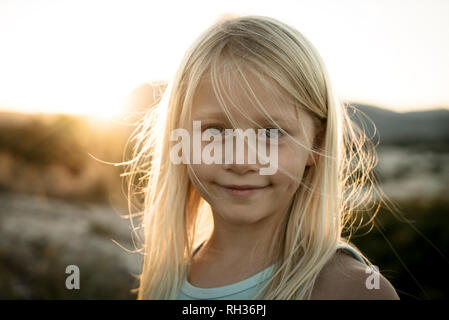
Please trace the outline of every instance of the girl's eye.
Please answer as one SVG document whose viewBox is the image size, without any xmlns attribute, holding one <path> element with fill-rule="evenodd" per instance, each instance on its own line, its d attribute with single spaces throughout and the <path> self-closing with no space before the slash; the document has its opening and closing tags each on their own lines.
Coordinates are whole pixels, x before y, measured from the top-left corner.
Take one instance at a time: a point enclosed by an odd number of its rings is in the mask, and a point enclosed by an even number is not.
<svg viewBox="0 0 449 320">
<path fill-rule="evenodd" d="M 220 127 L 216 127 L 217 126 L 213 127 L 210 127 L 205 129 L 204 132 L 208 132 L 211 136 L 214 136 L 223 134 L 224 130 L 224 129 Z"/>
<path fill-rule="evenodd" d="M 271 139 L 278 138 L 282 136 L 284 134 L 277 128 L 264 128 L 265 130 L 260 132 L 261 134 L 265 133 L 265 137 Z M 209 130 L 210 134 L 214 136 L 215 135 L 220 135 L 224 133 L 226 131 L 221 127 L 217 126 L 213 126 L 208 128 L 207 128 L 203 131 L 205 131 Z"/>
<path fill-rule="evenodd" d="M 277 128 L 264 128 L 265 130 L 265 136 L 270 139 L 278 138 L 282 136 L 284 134 Z"/>
</svg>

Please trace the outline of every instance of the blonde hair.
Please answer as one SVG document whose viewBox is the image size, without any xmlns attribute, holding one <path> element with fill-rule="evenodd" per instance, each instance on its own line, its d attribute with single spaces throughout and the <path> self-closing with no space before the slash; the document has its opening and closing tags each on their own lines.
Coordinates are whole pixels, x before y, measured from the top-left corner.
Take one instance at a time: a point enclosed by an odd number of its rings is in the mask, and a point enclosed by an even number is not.
<svg viewBox="0 0 449 320">
<path fill-rule="evenodd" d="M 211 26 L 199 36 L 186 53 L 176 73 L 157 105 L 149 109 L 139 124 L 134 135 L 134 152 L 127 174 L 130 199 L 136 195 L 141 197 L 138 203 L 142 239 L 143 266 L 139 278 L 138 299 L 175 299 L 188 272 L 194 248 L 208 237 L 213 227 L 209 206 L 194 188 L 189 178 L 187 165 L 174 165 L 170 160 L 170 134 L 174 129 L 186 127 L 189 121 L 193 98 L 203 79 L 208 78 L 219 100 L 223 102 L 223 96 L 228 96 L 231 85 L 230 74 L 240 74 L 240 87 L 246 88 L 253 99 L 266 112 L 253 94 L 242 69 L 249 70 L 262 80 L 267 79 L 277 85 L 270 87 L 277 97 L 289 98 L 299 108 L 308 112 L 326 132 L 320 147 L 312 149 L 316 156 L 316 164 L 307 170 L 293 199 L 282 230 L 278 230 L 282 236 L 281 259 L 268 283 L 258 291 L 259 299 L 309 299 L 316 279 L 320 271 L 336 252 L 336 246 L 341 243 L 352 245 L 349 240 L 357 220 L 357 212 L 372 211 L 373 207 L 363 208 L 364 204 L 370 203 L 375 187 L 372 171 L 376 164 L 375 152 L 370 142 L 351 120 L 347 108 L 335 94 L 325 66 L 316 49 L 300 32 L 288 25 L 275 19 L 261 16 L 239 16 L 221 20 Z"/>
</svg>

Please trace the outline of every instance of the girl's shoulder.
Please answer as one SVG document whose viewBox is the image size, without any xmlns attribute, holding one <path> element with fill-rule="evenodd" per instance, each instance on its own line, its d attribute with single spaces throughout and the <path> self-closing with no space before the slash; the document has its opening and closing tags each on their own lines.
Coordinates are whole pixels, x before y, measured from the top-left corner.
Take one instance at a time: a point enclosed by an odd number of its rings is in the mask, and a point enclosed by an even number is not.
<svg viewBox="0 0 449 320">
<path fill-rule="evenodd" d="M 321 300 L 394 300 L 399 298 L 391 283 L 372 266 L 369 266 L 356 259 L 353 255 L 345 250 L 337 250 L 336 254 L 325 266 L 317 277 L 311 298 Z"/>
</svg>

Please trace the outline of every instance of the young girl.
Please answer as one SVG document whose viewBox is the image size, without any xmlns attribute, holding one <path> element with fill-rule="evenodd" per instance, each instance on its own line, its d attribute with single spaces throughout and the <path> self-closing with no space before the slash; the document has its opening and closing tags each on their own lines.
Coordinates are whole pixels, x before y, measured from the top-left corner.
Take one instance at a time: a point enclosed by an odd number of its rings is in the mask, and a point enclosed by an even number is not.
<svg viewBox="0 0 449 320">
<path fill-rule="evenodd" d="M 398 299 L 397 294 L 391 285 L 342 234 L 352 232 L 356 209 L 360 203 L 371 203 L 367 197 L 373 189 L 370 176 L 374 163 L 365 149 L 366 142 L 350 121 L 346 108 L 336 99 L 325 67 L 317 51 L 305 37 L 289 25 L 271 18 L 259 16 L 241 16 L 220 21 L 208 28 L 191 46 L 159 103 L 147 113 L 138 127 L 134 155 L 129 172 L 131 192 L 142 194 L 143 265 L 137 299 Z M 255 162 L 249 161 L 249 152 L 254 149 L 248 139 L 242 161 L 238 161 L 236 147 L 225 148 L 229 129 L 257 130 L 269 157 L 277 156 L 276 167 L 272 174 L 261 174 L 261 169 L 269 166 L 259 156 Z M 213 154 L 220 160 L 231 153 L 232 161 L 212 162 L 194 161 L 195 156 L 203 155 L 208 141 L 200 141 L 200 149 L 194 148 L 194 123 L 200 123 L 201 133 L 224 144 L 223 155 Z M 188 148 L 177 148 L 175 154 L 183 161 L 173 161 L 173 149 L 180 142 L 172 137 L 179 128 L 189 133 Z"/>
</svg>

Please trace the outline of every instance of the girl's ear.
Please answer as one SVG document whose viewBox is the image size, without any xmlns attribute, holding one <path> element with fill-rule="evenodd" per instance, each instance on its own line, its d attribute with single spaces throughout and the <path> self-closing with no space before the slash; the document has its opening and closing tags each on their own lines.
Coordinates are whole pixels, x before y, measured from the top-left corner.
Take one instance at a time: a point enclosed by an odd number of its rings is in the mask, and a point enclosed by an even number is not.
<svg viewBox="0 0 449 320">
<path fill-rule="evenodd" d="M 323 124 L 318 131 L 315 136 L 314 141 L 312 148 L 312 150 L 316 151 L 320 151 L 323 150 L 326 132 L 326 124 Z M 306 166 L 310 166 L 314 165 L 318 162 L 319 156 L 319 155 L 313 152 L 310 152 L 309 155 Z"/>
</svg>

